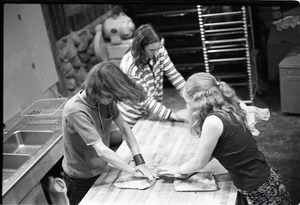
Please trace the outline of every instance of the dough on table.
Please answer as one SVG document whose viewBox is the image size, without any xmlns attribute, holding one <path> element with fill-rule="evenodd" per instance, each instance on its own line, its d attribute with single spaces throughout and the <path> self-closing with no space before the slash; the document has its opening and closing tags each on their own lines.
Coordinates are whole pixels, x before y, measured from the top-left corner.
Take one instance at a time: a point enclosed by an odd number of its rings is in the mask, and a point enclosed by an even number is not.
<svg viewBox="0 0 300 205">
<path fill-rule="evenodd" d="M 148 188 L 152 186 L 156 181 L 156 180 L 151 181 L 147 178 L 141 178 L 135 177 L 132 175 L 128 173 L 122 172 L 120 176 L 113 185 L 121 189 L 134 189 L 143 190 Z"/>
<path fill-rule="evenodd" d="M 199 172 L 195 174 L 194 174 L 190 177 L 186 179 L 181 179 L 175 178 L 174 183 L 175 192 L 176 191 L 182 192 L 187 191 L 214 191 L 218 190 L 218 187 L 215 180 L 213 172 Z"/>
<path fill-rule="evenodd" d="M 127 172 L 121 171 L 120 175 L 116 181 L 114 182 L 114 186 L 115 186 L 121 189 L 132 189 L 143 190 L 148 188 L 155 184 L 156 180 L 156 179 L 152 181 L 145 177 L 144 178 L 136 177 L 135 177 L 131 174 Z M 155 168 L 148 168 L 154 172 L 157 172 L 157 169 Z M 129 162 L 129 165 L 133 167 L 134 167 L 134 163 L 133 162 Z"/>
</svg>

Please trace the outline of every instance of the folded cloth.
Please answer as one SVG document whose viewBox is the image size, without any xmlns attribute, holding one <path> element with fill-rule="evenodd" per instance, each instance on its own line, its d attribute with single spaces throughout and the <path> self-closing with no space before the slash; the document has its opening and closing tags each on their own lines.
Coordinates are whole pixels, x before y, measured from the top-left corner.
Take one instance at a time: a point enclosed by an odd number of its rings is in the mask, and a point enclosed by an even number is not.
<svg viewBox="0 0 300 205">
<path fill-rule="evenodd" d="M 174 183 L 174 185 L 175 191 L 182 192 L 186 192 L 191 191 L 195 192 L 206 191 L 214 191 L 218 190 L 218 186 L 217 186 L 213 172 L 199 172 L 192 175 L 188 178 L 187 179 L 183 179 L 175 178 Z"/>
<path fill-rule="evenodd" d="M 251 132 L 254 136 L 258 136 L 260 133 L 258 129 L 256 128 L 255 127 L 256 124 L 263 121 L 268 121 L 270 117 L 270 112 L 268 108 L 259 108 L 255 106 L 248 106 L 245 104 L 241 102 L 240 105 L 240 107 L 246 111 L 246 116 L 248 124 L 249 127 Z"/>
</svg>

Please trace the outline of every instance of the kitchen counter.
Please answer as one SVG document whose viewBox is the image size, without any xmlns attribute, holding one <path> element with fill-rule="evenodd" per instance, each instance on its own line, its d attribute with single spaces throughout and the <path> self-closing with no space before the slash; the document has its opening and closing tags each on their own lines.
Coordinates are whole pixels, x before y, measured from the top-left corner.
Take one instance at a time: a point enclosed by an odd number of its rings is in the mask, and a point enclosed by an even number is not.
<svg viewBox="0 0 300 205">
<path fill-rule="evenodd" d="M 176 192 L 172 183 L 168 183 L 162 180 L 157 180 L 153 186 L 145 190 L 119 189 L 112 184 L 117 178 L 120 171 L 108 165 L 103 173 L 99 177 L 80 203 L 80 205 L 107 204 L 158 204 L 162 205 L 167 204 L 203 204 L 220 205 L 235 204 L 237 194 L 237 190 L 230 179 L 228 172 L 221 166 L 218 161 L 214 159 L 201 171 L 213 171 L 220 190 L 208 192 Z M 178 165 L 188 160 L 193 154 L 196 149 L 198 138 L 189 133 L 189 124 L 184 123 L 164 121 L 153 121 L 148 119 L 144 119 L 137 122 L 133 129 L 133 132 L 138 142 L 142 154 L 148 166 L 155 165 L 155 166 L 174 165 Z M 125 160 L 129 162 L 132 158 L 131 152 L 124 141 L 116 152 Z"/>
<path fill-rule="evenodd" d="M 50 130 L 54 133 L 48 141 L 16 171 L 13 175 L 6 179 L 2 181 L 2 200 L 3 204 L 16 204 L 20 203 L 25 196 L 36 186 L 45 175 L 58 161 L 63 155 L 63 146 L 62 139 L 61 122 L 54 124 L 26 124 L 19 113 L 14 117 L 8 122 L 7 122 L 4 130 L 8 133 L 3 134 L 3 140 L 4 140 L 17 130 Z"/>
</svg>

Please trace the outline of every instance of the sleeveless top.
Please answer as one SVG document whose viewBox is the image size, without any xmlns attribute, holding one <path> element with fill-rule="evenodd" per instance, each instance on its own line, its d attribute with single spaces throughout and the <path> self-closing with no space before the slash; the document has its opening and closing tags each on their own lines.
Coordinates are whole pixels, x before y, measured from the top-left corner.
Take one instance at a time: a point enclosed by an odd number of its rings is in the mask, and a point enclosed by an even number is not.
<svg viewBox="0 0 300 205">
<path fill-rule="evenodd" d="M 231 123 L 227 117 L 223 117 L 219 112 L 214 112 L 209 115 L 212 115 L 219 117 L 223 124 L 223 131 L 212 154 L 224 167 L 230 174 L 232 178 L 234 185 L 238 188 L 242 190 L 249 191 L 255 189 L 259 187 L 266 181 L 270 175 L 270 167 L 263 153 L 259 151 L 256 142 L 251 133 L 248 129 L 244 130 L 237 122 L 235 118 L 232 114 L 229 114 L 231 121 Z"/>
</svg>

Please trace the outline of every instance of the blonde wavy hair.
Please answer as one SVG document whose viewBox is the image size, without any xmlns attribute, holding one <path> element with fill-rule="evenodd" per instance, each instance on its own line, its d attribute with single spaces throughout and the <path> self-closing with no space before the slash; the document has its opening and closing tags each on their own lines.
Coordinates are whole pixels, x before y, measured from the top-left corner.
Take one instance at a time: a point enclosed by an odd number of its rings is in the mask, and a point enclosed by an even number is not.
<svg viewBox="0 0 300 205">
<path fill-rule="evenodd" d="M 236 95 L 235 91 L 226 83 L 222 81 L 218 82 L 215 77 L 208 73 L 201 72 L 192 75 L 187 81 L 183 91 L 183 96 L 187 102 L 187 106 L 190 113 L 190 127 L 192 132 L 200 133 L 203 123 L 206 118 L 210 113 L 217 112 L 226 118 L 228 118 L 231 123 L 232 121 L 229 115 L 231 112 L 239 125 L 243 127 L 244 130 L 249 129 L 247 121 L 245 112 L 240 106 L 240 99 Z"/>
</svg>

